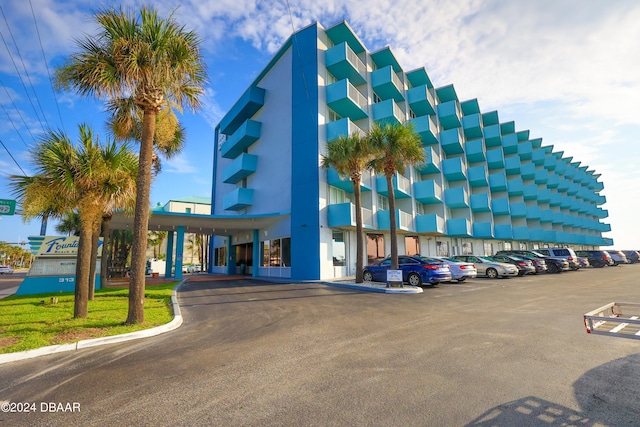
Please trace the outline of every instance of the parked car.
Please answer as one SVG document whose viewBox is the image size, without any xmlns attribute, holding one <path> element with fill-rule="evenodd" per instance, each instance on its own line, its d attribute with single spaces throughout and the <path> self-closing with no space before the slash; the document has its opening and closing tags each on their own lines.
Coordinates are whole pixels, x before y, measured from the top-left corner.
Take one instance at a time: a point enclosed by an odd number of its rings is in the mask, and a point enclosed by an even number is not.
<svg viewBox="0 0 640 427">
<path fill-rule="evenodd" d="M 587 258 L 591 266 L 598 268 L 601 268 L 606 266 L 610 266 L 614 265 L 613 260 L 608 252 L 603 250 L 579 250 L 575 252 L 579 257 L 583 257 Z"/>
<path fill-rule="evenodd" d="M 518 275 L 523 276 L 526 274 L 535 274 L 536 270 L 531 261 L 514 255 L 496 255 L 489 258 L 495 261 L 505 263 L 509 263 L 515 265 L 518 269 Z"/>
<path fill-rule="evenodd" d="M 13 268 L 10 266 L 1 266 L 0 264 L 0 274 L 13 274 L 14 272 Z"/>
<path fill-rule="evenodd" d="M 471 263 L 475 265 L 479 274 L 491 278 L 504 277 L 518 276 L 518 270 L 516 266 L 512 264 L 498 262 L 494 261 L 487 257 L 468 255 L 458 255 L 453 257 L 454 259 Z"/>
<path fill-rule="evenodd" d="M 627 258 L 625 254 L 621 251 L 615 250 L 612 250 L 608 251 L 612 258 L 614 262 L 614 265 L 625 264 L 626 264 L 630 263 Z"/>
<path fill-rule="evenodd" d="M 498 251 L 497 253 L 498 255 L 507 254 L 518 255 L 516 256 L 525 255 L 531 257 L 535 257 L 539 259 L 543 259 L 546 264 L 548 273 L 559 273 L 570 270 L 569 264 L 567 260 L 563 258 L 559 258 L 555 257 L 547 256 L 535 251 L 521 250 L 510 250 L 506 251 Z"/>
<path fill-rule="evenodd" d="M 517 256 L 527 260 L 531 261 L 533 265 L 536 270 L 535 274 L 542 273 L 546 273 L 547 271 L 547 265 L 545 259 L 529 255 L 522 254 L 518 254 Z"/>
<path fill-rule="evenodd" d="M 639 251 L 631 250 L 625 250 L 623 251 L 622 251 L 626 256 L 630 263 L 636 263 L 640 262 L 640 253 Z"/>
<path fill-rule="evenodd" d="M 403 281 L 414 286 L 420 286 L 424 283 L 435 285 L 443 281 L 448 281 L 452 278 L 449 266 L 445 263 L 437 259 L 417 256 L 399 256 L 398 259 L 399 268 L 402 272 Z M 388 257 L 372 265 L 366 266 L 363 271 L 363 275 L 364 281 L 369 282 L 373 281 L 382 282 L 387 282 L 387 272 L 390 268 L 392 260 Z"/>
<path fill-rule="evenodd" d="M 578 261 L 580 264 L 580 268 L 586 268 L 590 267 L 590 264 L 588 258 L 584 257 L 579 257 L 578 255 Z"/>
<path fill-rule="evenodd" d="M 458 282 L 462 282 L 469 278 L 477 278 L 477 270 L 476 266 L 472 263 L 461 261 L 453 258 L 443 257 L 431 257 L 445 263 L 449 266 L 452 277 L 452 280 L 457 280 Z"/>
<path fill-rule="evenodd" d="M 536 250 L 536 251 L 546 256 L 566 259 L 568 262 L 571 270 L 577 270 L 581 267 L 578 261 L 576 253 L 570 248 L 544 248 Z"/>
</svg>

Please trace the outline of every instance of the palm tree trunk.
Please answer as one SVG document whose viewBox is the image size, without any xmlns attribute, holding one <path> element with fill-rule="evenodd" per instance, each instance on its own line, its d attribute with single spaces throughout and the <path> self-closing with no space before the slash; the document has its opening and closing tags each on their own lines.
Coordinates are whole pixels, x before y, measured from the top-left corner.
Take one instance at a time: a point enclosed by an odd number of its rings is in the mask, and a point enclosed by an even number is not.
<svg viewBox="0 0 640 427">
<path fill-rule="evenodd" d="M 110 244 L 110 222 L 112 217 L 111 213 L 102 217 L 102 224 L 101 224 L 103 240 L 101 260 L 101 264 L 100 275 L 101 279 L 100 284 L 100 288 L 103 289 L 108 285 L 108 266 L 110 262 L 111 255 Z"/>
<path fill-rule="evenodd" d="M 352 180 L 354 187 L 354 193 L 356 216 L 356 266 L 355 283 L 363 283 L 363 270 L 364 266 L 363 253 L 363 223 L 361 203 L 361 198 L 360 179 Z"/>
<path fill-rule="evenodd" d="M 89 225 L 82 227 L 80 231 L 76 271 L 75 295 L 74 302 L 74 318 L 86 318 L 88 314 L 88 298 L 89 276 L 91 256 L 92 231 L 89 220 Z"/>
<path fill-rule="evenodd" d="M 391 270 L 398 270 L 398 254 L 397 233 L 396 220 L 395 197 L 393 183 L 393 175 L 386 175 L 387 184 L 388 186 L 389 212 L 390 227 L 391 251 Z"/>
<path fill-rule="evenodd" d="M 155 123 L 157 112 L 153 110 L 145 110 L 143 118 L 143 125 L 141 142 L 137 183 L 136 205 L 135 209 L 133 231 L 133 239 L 131 261 L 131 273 L 129 293 L 129 304 L 127 324 L 138 324 L 144 322 L 144 300 L 146 253 L 150 198 L 151 171 L 153 156 L 153 138 L 155 130 Z"/>
<path fill-rule="evenodd" d="M 96 268 L 97 260 L 97 256 L 99 237 L 99 224 L 97 223 L 93 225 L 92 239 L 91 242 L 91 249 L 90 270 L 89 277 L 88 296 L 88 300 L 94 300 L 95 288 Z"/>
</svg>

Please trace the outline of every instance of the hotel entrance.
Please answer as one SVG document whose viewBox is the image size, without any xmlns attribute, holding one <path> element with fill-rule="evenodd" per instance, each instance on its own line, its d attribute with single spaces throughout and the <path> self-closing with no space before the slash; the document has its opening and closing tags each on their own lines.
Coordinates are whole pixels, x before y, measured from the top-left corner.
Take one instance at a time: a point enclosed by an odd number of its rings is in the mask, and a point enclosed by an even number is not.
<svg viewBox="0 0 640 427">
<path fill-rule="evenodd" d="M 235 255 L 236 265 L 236 273 L 242 275 L 251 275 L 253 266 L 253 243 L 246 243 L 246 244 L 235 245 L 236 257 Z"/>
</svg>

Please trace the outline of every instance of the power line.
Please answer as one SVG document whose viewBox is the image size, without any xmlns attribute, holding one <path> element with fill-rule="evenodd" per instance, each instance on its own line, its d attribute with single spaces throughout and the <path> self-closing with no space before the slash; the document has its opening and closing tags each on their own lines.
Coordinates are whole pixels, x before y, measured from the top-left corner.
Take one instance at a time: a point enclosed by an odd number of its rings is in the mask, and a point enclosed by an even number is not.
<svg viewBox="0 0 640 427">
<path fill-rule="evenodd" d="M 7 148 L 2 140 L 0 140 L 0 143 L 4 148 L 8 154 L 14 162 L 22 172 L 24 176 L 28 176 L 27 175 Z"/>
<path fill-rule="evenodd" d="M 3 86 L 8 99 L 10 100 L 15 110 L 18 114 L 22 121 L 27 131 L 30 135 L 33 140 L 35 139 L 19 109 L 16 105 L 9 92 L 7 88 L 4 84 L 0 78 L 0 86 Z M 16 127 L 8 112 L 5 109 L 3 104 L 0 104 L 5 112 L 9 120 L 14 128 L 18 134 L 24 145 L 29 148 L 24 139 Z"/>
</svg>

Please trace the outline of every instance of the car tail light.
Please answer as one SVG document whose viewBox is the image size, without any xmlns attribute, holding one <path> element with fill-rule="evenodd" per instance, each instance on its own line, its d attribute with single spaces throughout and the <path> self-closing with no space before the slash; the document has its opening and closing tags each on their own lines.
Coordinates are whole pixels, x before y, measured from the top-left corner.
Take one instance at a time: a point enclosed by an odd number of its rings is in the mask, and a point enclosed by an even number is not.
<svg viewBox="0 0 640 427">
<path fill-rule="evenodd" d="M 525 267 L 528 265 L 524 262 L 517 262 L 517 264 L 521 266 Z"/>
<path fill-rule="evenodd" d="M 424 268 L 431 270 L 436 270 L 441 266 L 431 264 L 427 264 L 423 266 L 425 267 Z"/>
</svg>

